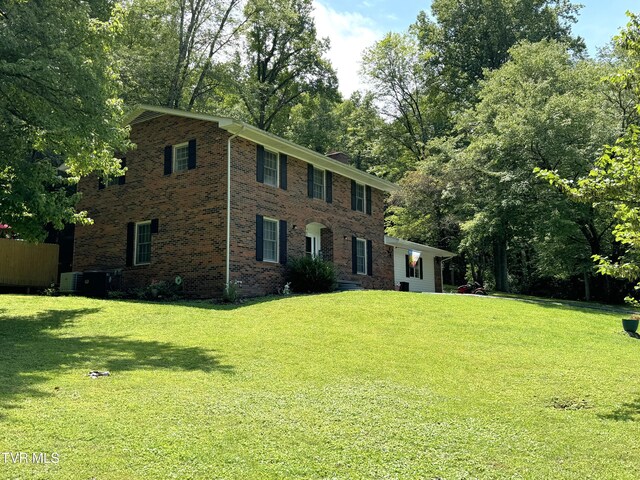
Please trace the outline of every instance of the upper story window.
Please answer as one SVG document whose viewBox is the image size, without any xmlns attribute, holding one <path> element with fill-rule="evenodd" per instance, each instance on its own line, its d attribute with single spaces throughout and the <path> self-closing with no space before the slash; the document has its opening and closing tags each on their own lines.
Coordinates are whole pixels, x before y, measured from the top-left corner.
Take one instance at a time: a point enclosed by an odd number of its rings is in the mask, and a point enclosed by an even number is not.
<svg viewBox="0 0 640 480">
<path fill-rule="evenodd" d="M 308 197 L 324 200 L 328 203 L 332 203 L 332 186 L 333 182 L 332 180 L 333 176 L 332 172 L 320 169 L 308 163 L 307 168 L 307 183 Z"/>
<path fill-rule="evenodd" d="M 365 185 L 356 183 L 356 191 L 355 193 L 356 197 L 356 201 L 355 210 L 362 212 L 366 211 L 365 210 Z"/>
<path fill-rule="evenodd" d="M 169 175 L 175 172 L 179 172 L 194 169 L 196 168 L 196 155 L 197 151 L 196 144 L 196 140 L 192 139 L 185 143 L 164 146 L 164 174 Z"/>
<path fill-rule="evenodd" d="M 325 171 L 314 167 L 313 180 L 313 198 L 324 200 L 325 198 Z"/>
<path fill-rule="evenodd" d="M 176 145 L 173 148 L 173 172 L 178 172 L 188 170 L 189 150 L 189 146 L 187 142 L 182 144 Z"/>
<path fill-rule="evenodd" d="M 263 145 L 257 145 L 256 152 L 256 178 L 257 182 L 280 188 L 286 191 L 287 187 L 287 155 L 271 151 L 265 149 Z"/>
<path fill-rule="evenodd" d="M 357 183 L 354 179 L 351 182 L 351 210 L 360 211 L 369 215 L 372 215 L 372 190 L 370 186 Z"/>
<path fill-rule="evenodd" d="M 278 185 L 278 154 L 267 150 L 264 150 L 264 183 L 272 186 L 277 187 Z"/>
</svg>

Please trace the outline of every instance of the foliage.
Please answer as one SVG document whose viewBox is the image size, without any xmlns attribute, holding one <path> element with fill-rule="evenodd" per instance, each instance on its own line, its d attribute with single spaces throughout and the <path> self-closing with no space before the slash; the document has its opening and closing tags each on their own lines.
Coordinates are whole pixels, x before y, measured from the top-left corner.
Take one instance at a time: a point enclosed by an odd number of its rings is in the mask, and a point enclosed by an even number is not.
<svg viewBox="0 0 640 480">
<path fill-rule="evenodd" d="M 486 72 L 500 68 L 510 58 L 509 49 L 521 41 L 538 42 L 544 40 L 555 40 L 570 45 L 574 51 L 579 52 L 585 49 L 582 39 L 571 36 L 571 24 L 576 22 L 580 6 L 567 0 L 471 0 L 463 2 L 455 0 L 434 0 L 431 5 L 431 17 L 422 11 L 414 27 L 422 49 L 432 53 L 431 62 L 441 72 L 443 89 L 450 95 L 450 100 L 467 107 L 474 103 L 475 88 Z"/>
<path fill-rule="evenodd" d="M 120 73 L 124 86 L 124 97 L 129 104 L 150 103 L 189 110 L 207 105 L 208 99 L 216 94 L 223 81 L 225 66 L 229 59 L 229 51 L 235 44 L 247 18 L 242 15 L 241 0 L 138 0 L 127 4 L 124 19 L 124 31 L 118 41 L 118 55 L 122 66 Z"/>
<path fill-rule="evenodd" d="M 323 57 L 329 46 L 328 39 L 317 39 L 311 0 L 249 0 L 245 8 L 248 19 L 244 49 L 237 53 L 234 68 L 237 93 L 245 107 L 252 124 L 264 130 L 284 131 L 289 111 L 305 93 L 314 94 L 322 92 L 337 94 L 337 79 L 331 65 Z"/>
<path fill-rule="evenodd" d="M 179 285 L 172 281 L 166 281 L 163 280 L 159 281 L 153 281 L 148 285 L 142 288 L 135 289 L 130 292 L 130 295 L 134 298 L 142 300 L 149 300 L 170 301 L 179 299 L 183 297 L 183 288 L 181 284 Z M 118 298 L 118 294 L 116 293 L 114 298 Z"/>
<path fill-rule="evenodd" d="M 335 268 L 333 263 L 324 260 L 317 256 L 305 256 L 291 259 L 290 258 L 287 268 L 287 279 L 291 285 L 291 290 L 297 293 L 317 293 L 330 292 L 334 290 L 337 284 L 337 278 Z"/>
<path fill-rule="evenodd" d="M 609 256 L 601 252 L 593 252 L 593 259 L 597 262 L 600 273 L 635 282 L 640 281 L 640 205 L 637 200 L 640 193 L 640 126 L 630 124 L 614 145 L 608 145 L 588 175 L 583 175 L 581 179 L 572 178 L 557 168 L 544 168 L 538 170 L 539 175 L 559 187 L 572 198 L 590 205 L 603 205 L 613 210 L 615 225 L 613 232 L 616 242 L 622 247 L 620 251 Z M 637 100 L 636 108 L 640 113 L 640 19 L 637 15 L 629 14 L 630 21 L 626 29 L 617 39 L 618 45 L 627 52 L 628 58 L 636 60 L 633 68 L 619 72 L 609 80 L 615 85 L 621 85 Z M 627 297 L 629 302 L 639 305 L 632 297 Z M 640 282 L 635 288 L 640 290 Z"/>
<path fill-rule="evenodd" d="M 440 97 L 440 80 L 435 69 L 431 67 L 429 61 L 431 53 L 420 49 L 415 35 L 407 34 L 388 33 L 385 37 L 366 51 L 363 57 L 362 72 L 369 81 L 376 97 L 380 101 L 382 114 L 398 125 L 396 140 L 412 154 L 416 160 L 421 159 L 425 152 L 426 143 L 431 139 L 445 132 L 448 125 L 448 114 Z"/>
<path fill-rule="evenodd" d="M 4 478 L 42 479 L 44 470 L 52 478 L 211 478 L 212 470 L 221 478 L 422 478 L 640 478 L 638 386 L 627 379 L 640 375 L 637 340 L 621 334 L 621 311 L 608 312 L 546 302 L 389 292 L 363 291 L 311 296 L 269 297 L 235 308 L 204 301 L 175 304 L 3 295 L 0 329 L 2 452 L 20 444 L 20 450 L 59 452 L 59 464 L 2 464 Z M 569 405 L 584 402 L 593 407 L 575 412 L 554 408 L 557 398 Z M 94 380 L 85 377 L 93 369 L 109 371 L 112 376 Z M 106 452 L 94 445 L 110 445 Z"/>
<path fill-rule="evenodd" d="M 243 282 L 236 280 L 226 284 L 223 290 L 222 297 L 222 301 L 225 303 L 231 303 L 233 304 L 238 302 L 240 295 L 240 288 Z"/>
<path fill-rule="evenodd" d="M 111 177 L 121 173 L 119 163 L 114 157 L 114 150 L 127 150 L 127 129 L 121 126 L 122 109 L 113 67 L 112 44 L 120 23 L 117 10 L 112 14 L 110 1 L 79 2 L 68 0 L 53 0 L 45 2 L 30 2 L 11 0 L 2 4 L 0 19 L 0 186 L 0 223 L 8 224 L 25 240 L 42 240 L 45 235 L 44 227 L 48 222 L 61 230 L 64 223 L 89 223 L 86 212 L 77 212 L 74 207 L 77 200 L 73 187 L 81 177 L 96 171 Z M 63 163 L 68 169 L 63 175 L 58 169 Z"/>
<path fill-rule="evenodd" d="M 510 50 L 511 59 L 499 69 L 487 73 L 478 94 L 479 103 L 462 117 L 459 126 L 466 132 L 469 143 L 463 157 L 470 174 L 476 176 L 476 203 L 473 215 L 482 215 L 489 230 L 483 233 L 493 244 L 493 263 L 497 290 L 507 290 L 509 252 L 523 252 L 516 260 L 521 264 L 522 276 L 530 277 L 538 268 L 537 252 L 543 254 L 553 244 L 555 254 L 574 261 L 565 264 L 567 274 L 581 274 L 589 271 L 589 253 L 598 254 L 607 249 L 606 240 L 611 225 L 608 212 L 582 206 L 568 201 L 560 192 L 546 188 L 533 172 L 535 168 L 551 168 L 569 176 L 584 175 L 589 171 L 600 147 L 616 135 L 615 109 L 608 105 L 599 80 L 607 71 L 592 62 L 572 58 L 565 45 L 545 41 L 534 44 L 524 43 Z"/>
</svg>

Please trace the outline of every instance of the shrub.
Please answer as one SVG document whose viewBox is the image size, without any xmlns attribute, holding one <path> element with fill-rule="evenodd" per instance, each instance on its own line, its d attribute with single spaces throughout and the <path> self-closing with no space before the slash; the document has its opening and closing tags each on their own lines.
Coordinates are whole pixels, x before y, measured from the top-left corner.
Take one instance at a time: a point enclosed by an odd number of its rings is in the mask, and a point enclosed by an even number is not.
<svg viewBox="0 0 640 480">
<path fill-rule="evenodd" d="M 288 262 L 287 275 L 287 279 L 291 284 L 291 288 L 294 292 L 301 293 L 316 293 L 329 292 L 335 289 L 337 284 L 335 268 L 333 264 L 318 257 L 306 256 L 292 259 Z"/>
<path fill-rule="evenodd" d="M 238 302 L 239 298 L 241 281 L 237 280 L 236 281 L 230 282 L 226 284 L 223 290 L 222 297 L 222 302 L 227 303 L 234 303 Z"/>
</svg>

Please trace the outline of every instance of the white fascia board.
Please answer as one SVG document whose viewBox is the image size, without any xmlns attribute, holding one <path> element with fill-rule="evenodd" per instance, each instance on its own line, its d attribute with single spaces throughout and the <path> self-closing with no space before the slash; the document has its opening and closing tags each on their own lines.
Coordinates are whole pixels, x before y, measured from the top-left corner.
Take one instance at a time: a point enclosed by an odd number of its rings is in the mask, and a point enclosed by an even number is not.
<svg viewBox="0 0 640 480">
<path fill-rule="evenodd" d="M 446 257 L 453 257 L 458 255 L 451 252 L 421 244 L 385 235 L 384 240 L 386 245 L 393 246 L 399 248 L 410 250 L 416 250 L 428 253 L 434 254 L 435 256 Z"/>
<path fill-rule="evenodd" d="M 328 170 L 358 182 L 386 192 L 393 192 L 399 189 L 397 185 L 391 182 L 375 176 L 351 166 L 325 156 L 241 121 L 226 117 L 214 116 L 164 107 L 144 105 L 138 105 L 125 118 L 125 123 L 129 124 L 145 112 L 156 112 L 156 113 L 183 117 L 218 123 L 219 127 L 233 134 L 277 151 L 294 157 L 311 164 L 321 169 Z"/>
</svg>

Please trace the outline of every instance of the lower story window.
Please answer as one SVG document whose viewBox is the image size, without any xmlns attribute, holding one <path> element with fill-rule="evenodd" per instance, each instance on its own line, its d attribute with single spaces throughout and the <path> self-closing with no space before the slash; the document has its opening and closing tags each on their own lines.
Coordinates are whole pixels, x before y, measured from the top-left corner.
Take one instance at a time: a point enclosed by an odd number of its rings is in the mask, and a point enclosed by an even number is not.
<svg viewBox="0 0 640 480">
<path fill-rule="evenodd" d="M 263 261 L 278 262 L 278 221 L 270 219 L 264 218 L 263 223 Z"/>
<path fill-rule="evenodd" d="M 357 239 L 356 250 L 356 273 L 366 275 L 367 271 L 366 244 L 366 240 L 362 239 Z"/>
<path fill-rule="evenodd" d="M 150 220 L 145 222 L 136 223 L 135 238 L 135 265 L 147 264 L 150 263 L 151 251 L 151 224 Z"/>
</svg>

